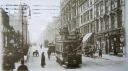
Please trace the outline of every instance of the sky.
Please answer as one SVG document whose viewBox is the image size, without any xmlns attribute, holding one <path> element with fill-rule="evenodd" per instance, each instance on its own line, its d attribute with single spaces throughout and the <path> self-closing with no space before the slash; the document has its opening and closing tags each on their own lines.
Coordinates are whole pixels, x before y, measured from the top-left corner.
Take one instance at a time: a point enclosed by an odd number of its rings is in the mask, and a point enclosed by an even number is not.
<svg viewBox="0 0 128 71">
<path fill-rule="evenodd" d="M 38 41 L 39 37 L 44 35 L 41 35 L 41 34 L 45 29 L 48 24 L 53 21 L 53 17 L 58 16 L 59 16 L 59 9 L 60 1 L 58 0 L 0 0 L 0 5 L 2 5 L 13 4 L 11 5 L 16 4 L 24 3 L 29 5 L 30 6 L 31 14 L 31 18 L 28 19 L 28 26 L 30 38 L 32 42 L 34 42 Z M 37 9 L 41 9 L 42 10 L 37 10 Z M 10 13 L 12 11 L 11 9 Z"/>
</svg>

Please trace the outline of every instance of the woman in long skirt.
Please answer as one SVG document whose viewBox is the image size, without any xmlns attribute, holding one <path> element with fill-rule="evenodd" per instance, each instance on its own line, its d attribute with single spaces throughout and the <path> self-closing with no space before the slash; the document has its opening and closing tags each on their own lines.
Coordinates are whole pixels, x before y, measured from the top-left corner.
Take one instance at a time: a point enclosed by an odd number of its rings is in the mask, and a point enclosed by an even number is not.
<svg viewBox="0 0 128 71">
<path fill-rule="evenodd" d="M 45 56 L 43 51 L 42 54 L 41 61 L 41 65 L 44 69 L 45 63 Z"/>
</svg>

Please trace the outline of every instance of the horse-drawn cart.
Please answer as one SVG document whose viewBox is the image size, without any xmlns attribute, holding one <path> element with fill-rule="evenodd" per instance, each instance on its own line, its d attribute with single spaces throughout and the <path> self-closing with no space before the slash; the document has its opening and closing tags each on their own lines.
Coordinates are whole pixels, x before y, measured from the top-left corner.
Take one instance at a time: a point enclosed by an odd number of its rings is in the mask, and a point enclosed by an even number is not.
<svg viewBox="0 0 128 71">
<path fill-rule="evenodd" d="M 40 51 L 37 50 L 33 51 L 33 56 L 39 56 L 39 52 Z"/>
</svg>

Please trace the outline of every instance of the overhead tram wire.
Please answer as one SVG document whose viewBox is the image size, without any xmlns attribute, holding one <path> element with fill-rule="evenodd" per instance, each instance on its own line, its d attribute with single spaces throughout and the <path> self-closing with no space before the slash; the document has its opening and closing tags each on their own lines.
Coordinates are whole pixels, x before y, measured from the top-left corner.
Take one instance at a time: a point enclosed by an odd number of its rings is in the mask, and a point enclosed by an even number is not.
<svg viewBox="0 0 128 71">
<path fill-rule="evenodd" d="M 36 7 L 38 6 L 39 7 L 60 7 L 57 5 L 31 5 Z"/>
<path fill-rule="evenodd" d="M 55 5 L 31 5 L 36 7 L 38 6 L 39 7 L 58 7 L 59 9 L 59 6 Z M 21 5 L 15 4 L 7 4 L 5 5 L 3 4 L 1 5 L 0 6 L 4 6 L 9 7 L 7 6 L 12 7 L 16 7 Z M 26 6 L 28 5 L 24 5 L 22 6 Z"/>
</svg>

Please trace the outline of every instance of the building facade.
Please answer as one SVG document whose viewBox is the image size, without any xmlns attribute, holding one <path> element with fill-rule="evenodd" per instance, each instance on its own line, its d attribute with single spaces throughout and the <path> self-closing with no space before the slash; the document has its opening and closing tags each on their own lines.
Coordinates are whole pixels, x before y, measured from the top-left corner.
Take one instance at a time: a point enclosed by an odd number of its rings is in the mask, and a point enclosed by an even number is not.
<svg viewBox="0 0 128 71">
<path fill-rule="evenodd" d="M 4 33 L 8 31 L 9 19 L 9 18 L 5 11 L 1 8 L 0 9 L 0 62 L 3 63 L 3 59 L 2 61 L 3 56 L 2 53 L 3 55 L 3 50 L 5 46 L 6 46 L 8 45 L 3 42 L 6 42 L 7 44 L 7 41 L 5 41 L 5 38 L 8 38 L 4 36 L 5 34 Z M 0 64 L 0 68 L 1 67 L 2 67 L 2 64 Z M 0 69 L 3 69 L 1 68 Z M 1 70 L 1 71 L 2 71 L 3 70 Z"/>
<path fill-rule="evenodd" d="M 75 31 L 75 29 L 79 27 L 78 20 L 79 22 L 78 15 L 78 1 L 80 0 L 62 0 L 62 1 L 61 5 L 62 3 L 61 8 L 61 24 L 64 28 L 65 27 L 67 26 L 70 33 L 71 32 Z"/>
<path fill-rule="evenodd" d="M 22 29 L 22 25 L 19 24 L 22 23 L 21 19 L 18 18 L 21 16 L 15 17 L 10 16 L 12 17 L 10 17 L 6 11 L 2 8 L 0 8 L 0 48 L 1 46 L 0 51 L 0 53 L 2 57 L 0 57 L 1 58 L 3 58 L 0 60 L 4 60 L 0 63 L 2 63 L 1 65 L 3 66 L 0 66 L 4 68 L 3 69 L 8 69 L 5 67 L 9 67 L 7 66 L 8 60 L 10 55 L 9 54 L 13 55 L 12 58 L 13 61 L 11 62 L 15 62 L 19 60 L 24 56 L 22 55 L 26 55 L 28 50 L 28 47 L 30 46 L 25 45 L 27 41 L 27 38 L 24 38 L 24 42 L 22 42 L 22 30 L 26 32 L 24 32 L 23 33 L 23 37 L 27 37 L 26 33 L 27 33 L 27 27 L 26 23 L 27 25 L 26 17 L 23 22 L 24 22 L 23 26 L 25 27 Z M 24 48 L 22 47 L 23 45 L 24 47 Z M 3 68 L 0 68 L 1 69 Z"/>
<path fill-rule="evenodd" d="M 125 39 L 124 32 L 125 34 L 124 30 L 125 26 L 124 28 L 124 0 L 68 0 L 70 1 L 63 0 L 61 3 L 61 25 L 64 26 L 68 26 L 69 31 L 72 32 L 76 30 L 76 28 L 80 32 L 82 37 L 84 38 L 85 35 L 89 35 L 89 33 L 92 33 L 93 36 L 87 40 L 90 40 L 88 44 L 87 42 L 86 45 L 91 43 L 92 47 L 95 47 L 97 49 L 102 49 L 103 51 L 103 53 L 117 55 L 122 55 L 127 51 L 123 51 L 125 50 L 124 44 L 125 42 L 124 37 Z M 86 36 L 85 38 L 87 38 Z"/>
<path fill-rule="evenodd" d="M 21 39 L 22 43 L 20 46 L 23 47 L 24 51 L 25 49 L 25 54 L 28 54 L 26 53 L 28 50 L 30 42 L 29 39 L 28 25 L 28 20 L 26 19 L 28 19 L 26 14 L 23 13 L 26 12 L 27 9 L 23 10 L 25 9 L 23 9 L 25 5 L 18 5 L 19 9 L 18 7 L 18 12 L 14 14 L 10 14 L 9 17 L 10 17 L 9 22 L 10 20 L 10 25 L 13 27 L 17 34 L 18 32 L 21 36 L 19 37 L 23 39 Z"/>
</svg>

